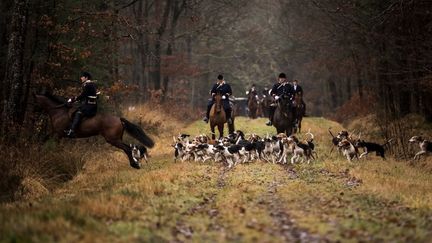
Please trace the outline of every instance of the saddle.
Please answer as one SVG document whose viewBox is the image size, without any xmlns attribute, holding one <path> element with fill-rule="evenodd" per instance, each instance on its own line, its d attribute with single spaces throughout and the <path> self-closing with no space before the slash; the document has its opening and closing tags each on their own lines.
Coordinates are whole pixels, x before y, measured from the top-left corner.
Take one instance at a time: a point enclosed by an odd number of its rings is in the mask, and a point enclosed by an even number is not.
<svg viewBox="0 0 432 243">
<path fill-rule="evenodd" d="M 73 119 L 74 114 L 77 110 L 78 112 L 78 108 L 77 106 L 73 106 L 71 107 L 70 107 L 68 111 L 68 115 L 69 119 Z"/>
</svg>

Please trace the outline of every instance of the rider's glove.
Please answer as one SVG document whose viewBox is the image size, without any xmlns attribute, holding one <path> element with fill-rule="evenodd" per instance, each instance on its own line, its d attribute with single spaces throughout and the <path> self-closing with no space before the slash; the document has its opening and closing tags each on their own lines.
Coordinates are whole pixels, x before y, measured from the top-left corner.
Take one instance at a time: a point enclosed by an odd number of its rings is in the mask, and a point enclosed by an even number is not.
<svg viewBox="0 0 432 243">
<path fill-rule="evenodd" d="M 275 96 L 275 100 L 278 100 L 280 97 L 279 96 Z"/>
<path fill-rule="evenodd" d="M 226 96 L 224 95 L 223 94 L 222 99 L 226 99 Z"/>
</svg>

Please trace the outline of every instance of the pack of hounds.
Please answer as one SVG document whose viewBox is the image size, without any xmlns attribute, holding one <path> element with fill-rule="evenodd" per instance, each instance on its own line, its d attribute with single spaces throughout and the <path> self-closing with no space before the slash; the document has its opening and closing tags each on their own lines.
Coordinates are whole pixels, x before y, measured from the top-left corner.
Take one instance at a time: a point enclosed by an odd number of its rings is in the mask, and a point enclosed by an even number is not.
<svg viewBox="0 0 432 243">
<path fill-rule="evenodd" d="M 289 159 L 292 164 L 306 161 L 309 163 L 316 158 L 315 146 L 313 141 L 314 137 L 310 131 L 307 133 L 308 137 L 305 141 L 301 141 L 294 135 L 288 136 L 283 133 L 272 136 L 267 135 L 266 137 L 262 138 L 256 134 L 250 134 L 246 137 L 242 131 L 238 130 L 233 133 L 221 138 L 217 140 L 211 140 L 209 136 L 202 134 L 193 138 L 187 134 L 180 134 L 176 137 L 173 137 L 174 161 L 197 161 L 204 162 L 208 161 L 225 162 L 230 168 L 240 163 L 245 163 L 257 160 L 274 163 L 279 163 L 286 164 Z"/>
<path fill-rule="evenodd" d="M 191 161 L 204 162 L 208 161 L 223 162 L 230 168 L 240 163 L 246 163 L 258 160 L 273 163 L 287 164 L 289 162 L 293 164 L 301 162 L 305 162 L 309 163 L 317 159 L 317 154 L 315 150 L 314 136 L 309 130 L 306 134 L 307 138 L 303 141 L 299 140 L 295 135 L 288 136 L 282 133 L 272 136 L 267 135 L 263 138 L 254 133 L 250 134 L 246 137 L 242 131 L 238 130 L 233 133 L 216 140 L 211 140 L 209 136 L 203 134 L 193 137 L 187 134 L 180 134 L 176 137 L 173 137 L 174 161 Z M 387 140 L 384 144 L 380 144 L 372 142 L 367 142 L 361 139 L 361 134 L 356 138 L 345 130 L 338 132 L 335 137 L 329 128 L 328 130 L 331 136 L 332 147 L 330 153 L 336 148 L 348 161 L 365 157 L 372 152 L 385 159 L 385 151 L 394 139 Z M 408 141 L 411 143 L 418 143 L 421 150 L 414 155 L 414 160 L 419 159 L 421 155 L 432 151 L 432 143 L 418 136 L 414 136 Z"/>
<path fill-rule="evenodd" d="M 340 131 L 335 137 L 331 131 L 331 128 L 327 129 L 332 137 L 332 142 L 333 146 L 330 152 L 335 148 L 346 157 L 348 161 L 352 161 L 354 159 L 360 159 L 365 156 L 366 156 L 371 152 L 375 152 L 376 156 L 381 156 L 385 161 L 385 152 L 388 147 L 394 139 L 393 138 L 388 140 L 383 144 L 380 144 L 372 142 L 367 142 L 361 139 L 361 132 L 356 140 L 347 130 Z M 432 143 L 425 139 L 419 136 L 414 136 L 408 140 L 411 143 L 417 143 L 421 150 L 415 154 L 413 160 L 417 160 L 420 159 L 420 156 L 428 152 L 432 152 Z M 363 149 L 363 153 L 359 153 L 359 148 Z"/>
</svg>

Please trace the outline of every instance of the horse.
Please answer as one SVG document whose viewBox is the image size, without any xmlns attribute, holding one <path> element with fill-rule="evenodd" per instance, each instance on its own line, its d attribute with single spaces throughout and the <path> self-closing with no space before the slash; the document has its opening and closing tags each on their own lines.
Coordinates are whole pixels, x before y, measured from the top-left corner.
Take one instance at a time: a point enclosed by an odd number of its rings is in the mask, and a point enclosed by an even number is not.
<svg viewBox="0 0 432 243">
<path fill-rule="evenodd" d="M 255 119 L 257 118 L 257 114 L 259 103 L 259 101 L 256 94 L 253 92 L 249 92 L 248 97 L 248 107 L 249 113 L 248 111 L 249 118 Z"/>
<path fill-rule="evenodd" d="M 271 104 L 272 100 L 271 96 L 267 94 L 263 94 L 261 99 L 260 102 L 260 107 L 262 111 L 262 115 L 263 117 L 267 117 L 269 116 L 268 112 L 270 104 Z"/>
<path fill-rule="evenodd" d="M 305 113 L 305 107 L 303 104 L 302 100 L 302 96 L 300 93 L 296 93 L 294 97 L 295 107 L 296 112 L 295 113 L 295 118 L 297 121 L 297 126 L 294 127 L 294 133 L 301 133 L 301 126 L 302 118 L 304 117 Z"/>
<path fill-rule="evenodd" d="M 225 111 L 223 108 L 222 99 L 222 98 L 221 94 L 216 94 L 215 97 L 215 101 L 210 111 L 209 118 L 209 122 L 213 141 L 215 138 L 215 128 L 217 125 L 219 133 L 219 137 L 223 137 L 224 124 L 227 122 Z M 228 124 L 229 132 L 229 133 L 233 133 L 234 131 L 234 114 L 232 114 L 231 121 L 232 119 L 232 124 Z"/>
<path fill-rule="evenodd" d="M 294 118 L 293 113 L 291 109 L 290 100 L 288 96 L 284 95 L 278 100 L 277 105 L 273 119 L 273 125 L 276 129 L 278 134 L 280 133 L 284 133 L 288 136 L 291 135 L 293 127 Z"/>
<path fill-rule="evenodd" d="M 130 166 L 136 169 L 140 169 L 141 165 L 139 161 L 132 156 L 132 148 L 127 144 L 122 141 L 124 130 L 126 132 L 145 146 L 145 153 L 147 152 L 146 147 L 151 148 L 154 146 L 153 140 L 143 131 L 141 127 L 130 122 L 124 118 L 105 114 L 97 114 L 90 118 L 84 118 L 76 130 L 76 138 L 84 138 L 99 135 L 105 138 L 106 142 L 124 151 L 128 157 L 130 164 Z M 59 98 L 49 94 L 37 95 L 39 94 L 34 94 L 36 104 L 42 108 L 48 115 L 51 121 L 52 130 L 58 138 L 66 137 L 64 131 L 68 128 L 71 122 L 72 107 Z"/>
</svg>

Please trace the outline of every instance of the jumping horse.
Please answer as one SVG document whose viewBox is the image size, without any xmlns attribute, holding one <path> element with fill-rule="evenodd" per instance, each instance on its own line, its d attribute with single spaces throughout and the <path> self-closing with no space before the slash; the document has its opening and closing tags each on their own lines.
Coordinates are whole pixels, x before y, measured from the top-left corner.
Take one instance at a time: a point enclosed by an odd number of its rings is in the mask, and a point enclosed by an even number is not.
<svg viewBox="0 0 432 243">
<path fill-rule="evenodd" d="M 130 122 L 124 118 L 105 114 L 98 114 L 93 117 L 83 119 L 75 132 L 77 138 L 84 138 L 99 135 L 105 138 L 106 142 L 124 151 L 128 157 L 131 166 L 136 169 L 140 169 L 141 165 L 139 161 L 133 158 L 132 153 L 132 148 L 121 140 L 125 131 L 134 138 L 144 145 L 145 153 L 147 152 L 146 147 L 151 148 L 154 146 L 153 140 L 143 131 L 141 127 Z M 43 109 L 47 112 L 50 118 L 54 134 L 60 138 L 65 136 L 64 130 L 68 128 L 71 122 L 72 108 L 66 103 L 59 98 L 48 94 L 40 95 L 34 94 L 35 102 Z"/>
<path fill-rule="evenodd" d="M 219 137 L 223 137 L 224 129 L 224 125 L 227 121 L 225 111 L 223 108 L 222 99 L 222 95 L 220 94 L 216 94 L 215 97 L 215 101 L 210 111 L 209 118 L 209 122 L 213 141 L 215 138 L 215 127 L 217 126 L 219 133 Z M 234 132 L 234 115 L 232 112 L 231 121 L 232 119 L 232 124 L 228 124 L 228 128 L 230 134 Z"/>
<path fill-rule="evenodd" d="M 294 106 L 296 111 L 295 114 L 295 118 L 297 121 L 297 126 L 294 127 L 294 133 L 301 133 L 301 126 L 302 120 L 305 114 L 305 108 L 303 104 L 302 97 L 303 96 L 299 93 L 296 93 L 294 97 L 294 101 L 295 105 Z"/>
<path fill-rule="evenodd" d="M 290 100 L 288 96 L 284 95 L 279 99 L 277 103 L 277 107 L 274 114 L 273 121 L 273 125 L 276 129 L 278 134 L 280 133 L 284 133 L 289 136 L 292 132 L 293 128 L 293 124 L 294 118 L 290 103 Z"/>
</svg>

